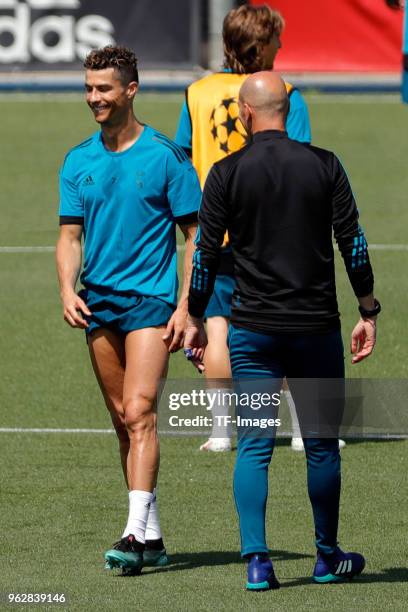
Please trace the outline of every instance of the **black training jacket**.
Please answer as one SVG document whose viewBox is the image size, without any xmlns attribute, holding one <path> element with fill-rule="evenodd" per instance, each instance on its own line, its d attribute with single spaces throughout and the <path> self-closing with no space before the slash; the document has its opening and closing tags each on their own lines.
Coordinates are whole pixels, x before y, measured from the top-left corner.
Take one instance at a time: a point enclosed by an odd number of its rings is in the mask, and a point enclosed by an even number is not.
<svg viewBox="0 0 408 612">
<path fill-rule="evenodd" d="M 234 264 L 236 287 L 233 298 L 231 321 L 234 325 L 263 333 L 316 333 L 338 328 L 340 324 L 336 294 L 332 232 L 343 257 L 355 296 L 366 296 L 373 291 L 373 276 L 364 235 L 358 223 L 358 212 L 348 179 L 340 162 L 332 152 L 289 139 L 285 131 L 267 130 L 255 134 L 251 144 L 217 163 L 212 167 L 205 185 L 199 217 L 199 230 L 189 297 L 189 313 L 197 317 L 202 317 L 213 290 L 224 233 L 228 229 Z"/>
</svg>

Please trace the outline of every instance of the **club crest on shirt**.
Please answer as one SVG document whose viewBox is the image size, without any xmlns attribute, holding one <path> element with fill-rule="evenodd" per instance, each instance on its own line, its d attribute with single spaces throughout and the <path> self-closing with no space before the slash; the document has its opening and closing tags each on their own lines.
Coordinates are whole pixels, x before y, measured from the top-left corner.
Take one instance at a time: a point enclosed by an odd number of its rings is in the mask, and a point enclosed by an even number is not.
<svg viewBox="0 0 408 612">
<path fill-rule="evenodd" d="M 143 188 L 144 182 L 143 184 L 143 180 L 145 173 L 141 171 L 136 173 L 136 186 L 139 188 Z"/>
</svg>

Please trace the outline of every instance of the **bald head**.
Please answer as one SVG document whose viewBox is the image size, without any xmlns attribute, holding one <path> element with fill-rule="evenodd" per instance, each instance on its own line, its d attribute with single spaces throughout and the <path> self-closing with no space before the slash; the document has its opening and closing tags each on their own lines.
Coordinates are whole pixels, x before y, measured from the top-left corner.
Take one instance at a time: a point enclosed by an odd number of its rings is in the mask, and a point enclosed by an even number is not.
<svg viewBox="0 0 408 612">
<path fill-rule="evenodd" d="M 246 129 L 251 133 L 262 130 L 271 129 L 285 129 L 285 122 L 289 107 L 289 101 L 285 84 L 281 77 L 276 73 L 271 71 L 262 71 L 250 75 L 244 82 L 240 90 L 239 97 L 240 115 Z"/>
</svg>

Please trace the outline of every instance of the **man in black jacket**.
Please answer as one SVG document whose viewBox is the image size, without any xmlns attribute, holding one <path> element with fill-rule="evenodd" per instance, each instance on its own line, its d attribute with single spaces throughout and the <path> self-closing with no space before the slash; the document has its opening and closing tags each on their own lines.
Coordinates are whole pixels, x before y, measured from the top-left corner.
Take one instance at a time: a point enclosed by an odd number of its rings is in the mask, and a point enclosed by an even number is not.
<svg viewBox="0 0 408 612">
<path fill-rule="evenodd" d="M 354 364 L 371 354 L 375 343 L 376 319 L 380 306 L 373 296 L 373 276 L 364 235 L 358 223 L 358 212 L 346 174 L 336 156 L 329 151 L 290 140 L 285 131 L 288 101 L 284 83 L 276 73 L 260 72 L 248 77 L 240 91 L 240 118 L 252 139 L 251 144 L 214 165 L 206 182 L 199 218 L 200 226 L 189 297 L 189 321 L 185 342 L 186 354 L 200 370 L 206 340 L 202 318 L 213 288 L 224 231 L 229 230 L 236 280 L 229 336 L 230 358 L 234 380 L 258 379 L 287 377 L 297 406 L 306 403 L 296 379 L 344 379 L 344 359 L 335 284 L 332 230 L 342 254 L 351 284 L 358 300 L 361 317 L 352 333 L 351 348 Z M 360 573 L 364 567 L 364 557 L 357 553 L 344 553 L 337 545 L 337 536 L 340 490 L 340 458 L 338 446 L 338 422 L 335 417 L 330 438 L 310 423 L 306 428 L 299 413 L 307 460 L 308 489 L 314 515 L 317 555 L 313 578 L 315 582 L 324 583 L 348 579 Z M 258 435 L 251 429 L 238 432 L 238 451 L 234 477 L 234 492 L 240 523 L 242 555 L 249 560 L 247 589 L 260 590 L 278 587 L 265 539 L 265 512 L 267 496 L 268 468 L 274 445 L 274 432 Z M 343 398 L 338 396 L 333 403 L 334 416 L 341 414 Z M 335 388 L 342 395 L 343 383 Z"/>
</svg>

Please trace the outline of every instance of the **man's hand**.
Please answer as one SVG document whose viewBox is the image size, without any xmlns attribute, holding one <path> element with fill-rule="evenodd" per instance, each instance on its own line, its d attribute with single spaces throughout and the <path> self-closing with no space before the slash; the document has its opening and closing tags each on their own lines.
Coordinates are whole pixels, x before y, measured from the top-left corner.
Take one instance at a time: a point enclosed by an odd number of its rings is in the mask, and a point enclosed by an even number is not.
<svg viewBox="0 0 408 612">
<path fill-rule="evenodd" d="M 205 369 L 203 362 L 205 348 L 207 345 L 207 336 L 202 319 L 198 319 L 190 316 L 188 316 L 187 325 L 184 342 L 184 349 L 186 356 L 198 370 L 201 374 Z"/>
<path fill-rule="evenodd" d="M 182 348 L 183 344 L 187 321 L 187 306 L 178 306 L 172 316 L 169 320 L 164 334 L 162 338 L 167 345 L 169 352 L 175 352 Z"/>
<path fill-rule="evenodd" d="M 61 294 L 61 298 L 63 305 L 63 309 L 64 319 L 71 327 L 84 329 L 89 326 L 88 322 L 82 318 L 81 313 L 91 317 L 91 313 L 84 301 L 72 290 Z"/>
<path fill-rule="evenodd" d="M 353 364 L 357 363 L 368 357 L 373 351 L 376 341 L 376 318 L 371 318 L 369 319 L 360 319 L 359 321 L 353 330 L 351 337 L 351 353 L 353 354 L 352 361 Z"/>
</svg>

